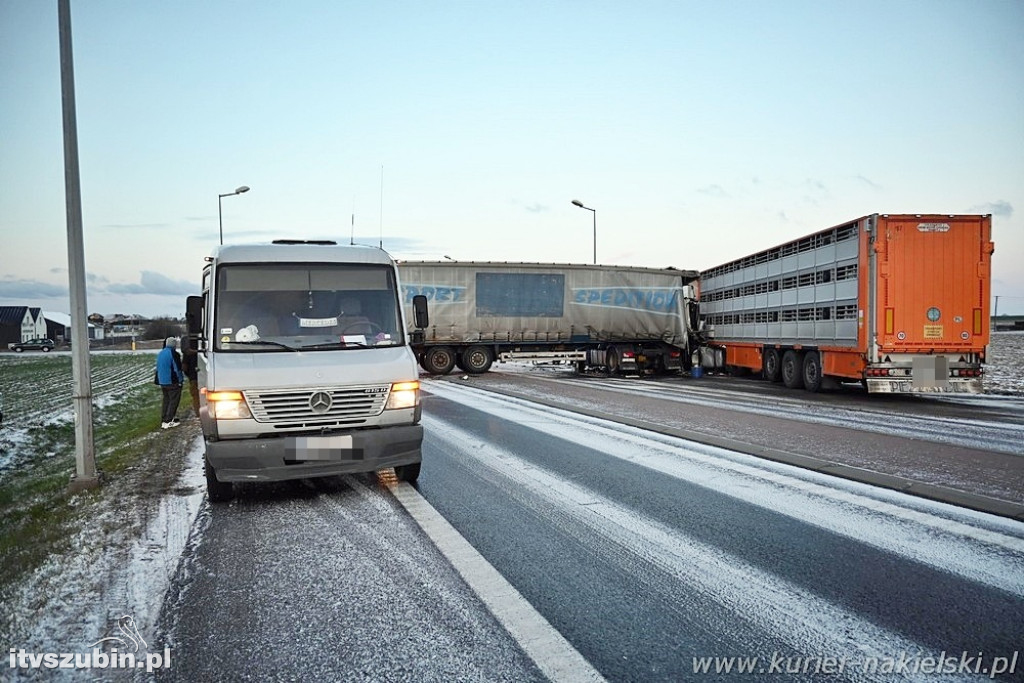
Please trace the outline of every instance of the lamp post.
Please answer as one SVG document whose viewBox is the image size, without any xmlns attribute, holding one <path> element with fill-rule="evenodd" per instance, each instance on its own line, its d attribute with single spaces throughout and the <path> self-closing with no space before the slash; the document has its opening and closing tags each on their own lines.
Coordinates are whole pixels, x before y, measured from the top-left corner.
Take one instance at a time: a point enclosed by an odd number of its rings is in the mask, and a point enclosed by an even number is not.
<svg viewBox="0 0 1024 683">
<path fill-rule="evenodd" d="M 578 207 L 591 211 L 593 216 L 593 262 L 595 266 L 597 264 L 596 253 L 596 210 L 585 206 L 581 201 L 574 199 L 571 203 Z"/>
<path fill-rule="evenodd" d="M 223 233 L 222 210 L 222 198 L 240 194 L 250 191 L 249 187 L 244 185 L 237 188 L 232 193 L 218 194 L 218 209 L 220 233 L 220 244 L 223 245 Z"/>
</svg>

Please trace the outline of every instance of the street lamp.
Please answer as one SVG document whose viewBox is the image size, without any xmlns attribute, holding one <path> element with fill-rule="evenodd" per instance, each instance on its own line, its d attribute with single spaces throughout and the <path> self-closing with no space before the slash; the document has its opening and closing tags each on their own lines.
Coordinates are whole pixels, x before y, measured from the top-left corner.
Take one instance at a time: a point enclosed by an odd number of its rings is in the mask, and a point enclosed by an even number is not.
<svg viewBox="0 0 1024 683">
<path fill-rule="evenodd" d="M 223 233 L 222 210 L 222 198 L 225 197 L 244 193 L 250 191 L 249 187 L 244 185 L 237 188 L 232 192 L 218 195 L 218 208 L 220 232 L 220 244 L 223 245 Z"/>
<path fill-rule="evenodd" d="M 596 210 L 585 206 L 580 200 L 574 199 L 571 203 L 578 207 L 591 211 L 593 215 L 593 260 L 595 266 L 597 264 L 596 253 Z"/>
</svg>

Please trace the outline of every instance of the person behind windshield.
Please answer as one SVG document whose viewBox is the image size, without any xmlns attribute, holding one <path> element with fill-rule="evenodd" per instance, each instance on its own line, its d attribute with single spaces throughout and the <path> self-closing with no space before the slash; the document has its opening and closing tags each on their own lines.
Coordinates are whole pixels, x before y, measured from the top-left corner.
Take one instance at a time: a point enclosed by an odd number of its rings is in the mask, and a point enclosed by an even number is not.
<svg viewBox="0 0 1024 683">
<path fill-rule="evenodd" d="M 164 347 L 158 354 L 156 364 L 156 380 L 162 390 L 161 429 L 167 429 L 179 425 L 180 421 L 176 417 L 178 406 L 180 402 L 182 385 L 184 380 L 184 374 L 181 367 L 181 360 L 177 350 L 178 340 L 174 337 L 168 337 L 165 341 Z"/>
</svg>

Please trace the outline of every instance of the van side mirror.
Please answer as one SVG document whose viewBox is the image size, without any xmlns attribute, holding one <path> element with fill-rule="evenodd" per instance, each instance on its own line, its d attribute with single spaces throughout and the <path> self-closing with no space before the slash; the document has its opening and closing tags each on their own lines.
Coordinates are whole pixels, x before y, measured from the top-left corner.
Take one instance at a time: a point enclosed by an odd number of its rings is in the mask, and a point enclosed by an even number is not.
<svg viewBox="0 0 1024 683">
<path fill-rule="evenodd" d="M 418 329 L 423 329 L 429 326 L 429 320 L 427 298 L 423 295 L 415 295 L 413 298 L 414 326 Z"/>
</svg>

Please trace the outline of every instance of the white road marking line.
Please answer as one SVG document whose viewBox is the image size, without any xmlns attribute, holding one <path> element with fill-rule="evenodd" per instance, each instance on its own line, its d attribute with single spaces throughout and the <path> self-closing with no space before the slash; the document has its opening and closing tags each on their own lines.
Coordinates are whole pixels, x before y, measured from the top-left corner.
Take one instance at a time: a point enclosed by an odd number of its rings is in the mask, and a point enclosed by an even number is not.
<svg viewBox="0 0 1024 683">
<path fill-rule="evenodd" d="M 502 625 L 550 680 L 556 683 L 596 682 L 606 680 L 590 664 L 475 548 L 408 483 L 398 482 L 391 485 L 391 492 L 449 561 Z"/>
</svg>

